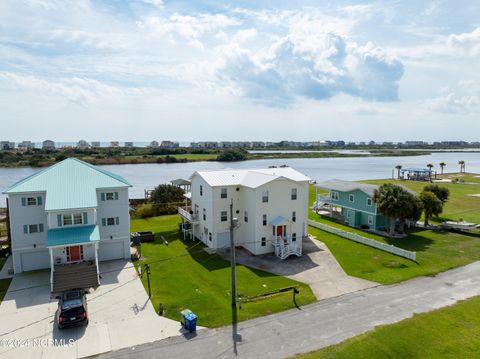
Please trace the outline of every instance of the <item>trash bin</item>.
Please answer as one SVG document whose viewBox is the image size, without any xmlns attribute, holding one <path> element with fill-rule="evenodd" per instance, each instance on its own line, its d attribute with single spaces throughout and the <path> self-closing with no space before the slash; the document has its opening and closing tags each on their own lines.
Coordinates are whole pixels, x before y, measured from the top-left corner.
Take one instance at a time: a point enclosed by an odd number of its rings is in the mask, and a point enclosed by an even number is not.
<svg viewBox="0 0 480 359">
<path fill-rule="evenodd" d="M 182 316 L 181 322 L 183 327 L 191 332 L 192 332 L 196 331 L 196 327 L 197 317 L 191 310 L 187 309 L 186 309 L 182 311 L 181 312 L 181 318 Z"/>
</svg>

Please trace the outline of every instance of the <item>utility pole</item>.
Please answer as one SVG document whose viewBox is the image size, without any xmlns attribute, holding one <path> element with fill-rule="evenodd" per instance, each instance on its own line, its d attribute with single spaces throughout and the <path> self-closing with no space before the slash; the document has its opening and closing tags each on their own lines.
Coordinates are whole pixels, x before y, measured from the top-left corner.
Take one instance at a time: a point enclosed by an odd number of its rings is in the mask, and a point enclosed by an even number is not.
<svg viewBox="0 0 480 359">
<path fill-rule="evenodd" d="M 232 307 L 236 307 L 236 260 L 235 256 L 234 233 L 234 229 L 236 226 L 236 219 L 233 218 L 233 198 L 230 205 L 230 241 L 231 263 L 231 283 Z"/>
</svg>

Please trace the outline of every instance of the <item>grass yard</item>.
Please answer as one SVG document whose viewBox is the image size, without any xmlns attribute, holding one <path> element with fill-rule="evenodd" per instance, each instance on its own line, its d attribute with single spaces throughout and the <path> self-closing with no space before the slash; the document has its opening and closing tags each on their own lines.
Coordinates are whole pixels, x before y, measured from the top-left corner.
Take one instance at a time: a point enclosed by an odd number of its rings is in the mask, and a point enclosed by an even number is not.
<svg viewBox="0 0 480 359">
<path fill-rule="evenodd" d="M 478 357 L 478 351 L 480 347 L 480 318 L 478 314 L 480 309 L 480 296 L 460 302 L 452 306 L 426 313 L 417 314 L 410 318 L 394 324 L 377 327 L 373 330 L 345 341 L 336 345 L 331 346 L 306 354 L 297 355 L 296 359 L 361 358 L 375 359 L 386 358 L 473 358 Z"/>
<path fill-rule="evenodd" d="M 152 299 L 153 305 L 157 309 L 160 303 L 164 306 L 164 315 L 172 319 L 179 320 L 179 311 L 185 308 L 193 310 L 199 317 L 198 326 L 217 327 L 231 323 L 230 280 L 230 263 L 215 255 L 207 254 L 203 249 L 203 243 L 189 241 L 184 243 L 178 225 L 180 218 L 176 215 L 142 219 L 134 219 L 131 223 L 131 231 L 150 230 L 158 234 L 155 242 L 142 244 L 142 254 L 145 259 L 137 263 L 143 264 L 148 263 L 151 269 L 151 277 Z M 297 297 L 297 304 L 302 305 L 313 302 L 315 298 L 308 285 L 265 272 L 238 265 L 237 270 L 237 293 L 241 296 L 254 296 L 290 286 L 299 286 L 300 293 Z M 293 308 L 292 291 L 281 294 L 277 294 L 262 300 L 242 303 L 238 313 L 238 320 L 245 320 Z M 169 243 L 167 247 L 159 238 L 161 234 Z M 147 280 L 144 276 L 142 280 L 147 289 Z"/>
<path fill-rule="evenodd" d="M 480 260 L 480 233 L 462 234 L 440 230 L 436 231 L 418 228 L 410 231 L 408 237 L 400 239 L 392 239 L 353 228 L 327 217 L 318 215 L 310 209 L 309 218 L 333 226 L 409 250 L 417 252 L 417 263 L 346 239 L 314 228 L 310 227 L 309 232 L 327 245 L 343 268 L 348 274 L 354 276 L 385 284 L 395 283 L 422 275 L 433 275 L 439 272 Z M 471 175 L 466 175 L 464 181 L 479 184 L 449 184 L 451 198 L 444 209 L 447 216 L 462 212 L 466 220 L 479 220 L 480 214 L 474 215 L 480 211 L 480 197 L 465 196 L 465 193 L 480 193 L 480 179 Z M 412 181 L 402 181 L 401 183 L 415 190 L 421 190 L 425 184 Z M 310 194 L 311 205 L 315 197 L 315 190 L 312 186 Z M 389 181 L 368 181 L 380 184 Z M 463 200 L 469 204 L 459 205 Z M 468 219 L 467 213 L 474 218 Z"/>
</svg>

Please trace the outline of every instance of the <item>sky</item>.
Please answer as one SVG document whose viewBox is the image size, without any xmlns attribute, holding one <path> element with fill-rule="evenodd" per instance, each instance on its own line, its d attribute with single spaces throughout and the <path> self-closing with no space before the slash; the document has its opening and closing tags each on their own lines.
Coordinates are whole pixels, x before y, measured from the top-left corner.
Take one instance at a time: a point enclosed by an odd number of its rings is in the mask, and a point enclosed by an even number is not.
<svg viewBox="0 0 480 359">
<path fill-rule="evenodd" d="M 79 0 L 1 0 L 0 5 L 0 140 L 64 141 L 89 140 L 149 141 L 154 139 L 183 141 L 231 140 L 296 141 L 331 140 L 361 141 L 450 140 L 480 141 L 480 5 L 479 1 L 321 1 L 257 1 Z"/>
</svg>

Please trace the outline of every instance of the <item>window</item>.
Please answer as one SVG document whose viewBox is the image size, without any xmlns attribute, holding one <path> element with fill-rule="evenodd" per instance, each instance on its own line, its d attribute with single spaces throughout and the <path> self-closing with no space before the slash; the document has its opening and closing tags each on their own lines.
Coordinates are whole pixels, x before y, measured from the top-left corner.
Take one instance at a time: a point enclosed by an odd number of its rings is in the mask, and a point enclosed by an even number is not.
<svg viewBox="0 0 480 359">
<path fill-rule="evenodd" d="M 72 215 L 70 214 L 66 215 L 63 215 L 63 224 L 64 226 L 71 225 L 72 225 L 73 221 L 72 223 Z"/>
<path fill-rule="evenodd" d="M 34 225 L 29 225 L 28 230 L 29 228 L 29 233 L 37 233 L 39 232 L 38 225 L 36 224 L 32 224 Z"/>
<path fill-rule="evenodd" d="M 263 191 L 262 194 L 262 201 L 263 203 L 267 203 L 268 201 L 268 191 Z"/>
<path fill-rule="evenodd" d="M 203 208 L 203 219 L 205 222 L 206 218 L 206 210 L 207 209 Z"/>
<path fill-rule="evenodd" d="M 296 233 L 292 233 L 292 242 L 296 242 Z"/>
<path fill-rule="evenodd" d="M 368 224 L 371 225 L 373 224 L 373 217 L 374 216 L 370 215 L 368 217 Z"/>
<path fill-rule="evenodd" d="M 227 188 L 222 188 L 221 191 L 221 198 L 223 199 L 227 198 Z"/>
<path fill-rule="evenodd" d="M 83 217 L 81 213 L 77 213 L 73 215 L 73 223 L 76 224 L 83 224 Z"/>
<path fill-rule="evenodd" d="M 115 218 L 111 217 L 109 218 L 107 218 L 107 226 L 111 226 L 115 225 Z"/>
<path fill-rule="evenodd" d="M 292 214 L 292 222 L 296 222 L 296 211 L 293 211 Z"/>
<path fill-rule="evenodd" d="M 336 191 L 331 191 L 330 194 L 331 199 L 334 200 L 338 200 L 339 198 L 339 193 Z"/>
<path fill-rule="evenodd" d="M 106 200 L 114 200 L 114 194 L 113 192 L 110 192 L 106 193 Z"/>
<path fill-rule="evenodd" d="M 210 232 L 208 237 L 209 241 L 212 241 L 212 232 L 211 234 Z"/>
<path fill-rule="evenodd" d="M 372 200 L 371 198 L 367 198 L 367 206 L 372 206 L 373 201 Z"/>
<path fill-rule="evenodd" d="M 200 185 L 200 196 L 203 196 L 203 187 L 204 186 Z"/>
<path fill-rule="evenodd" d="M 248 212 L 246 211 L 244 211 L 244 220 L 247 224 L 248 220 Z"/>
<path fill-rule="evenodd" d="M 353 194 L 349 194 L 349 201 L 353 203 L 355 199 L 355 196 Z"/>
<path fill-rule="evenodd" d="M 37 204 L 37 199 L 34 197 L 28 197 L 27 200 L 27 205 L 30 206 L 36 206 Z"/>
<path fill-rule="evenodd" d="M 292 188 L 291 191 L 291 200 L 296 200 L 297 198 L 297 190 L 296 188 Z"/>
<path fill-rule="evenodd" d="M 208 228 L 206 227 L 204 227 L 204 235 L 207 236 L 209 232 L 208 233 Z"/>
<path fill-rule="evenodd" d="M 266 246 L 266 237 L 262 237 L 261 240 L 261 246 Z"/>
<path fill-rule="evenodd" d="M 223 222 L 227 221 L 227 211 L 221 211 L 221 221 Z"/>
<path fill-rule="evenodd" d="M 267 215 L 265 214 L 263 214 L 263 226 L 266 226 L 267 224 Z"/>
</svg>

